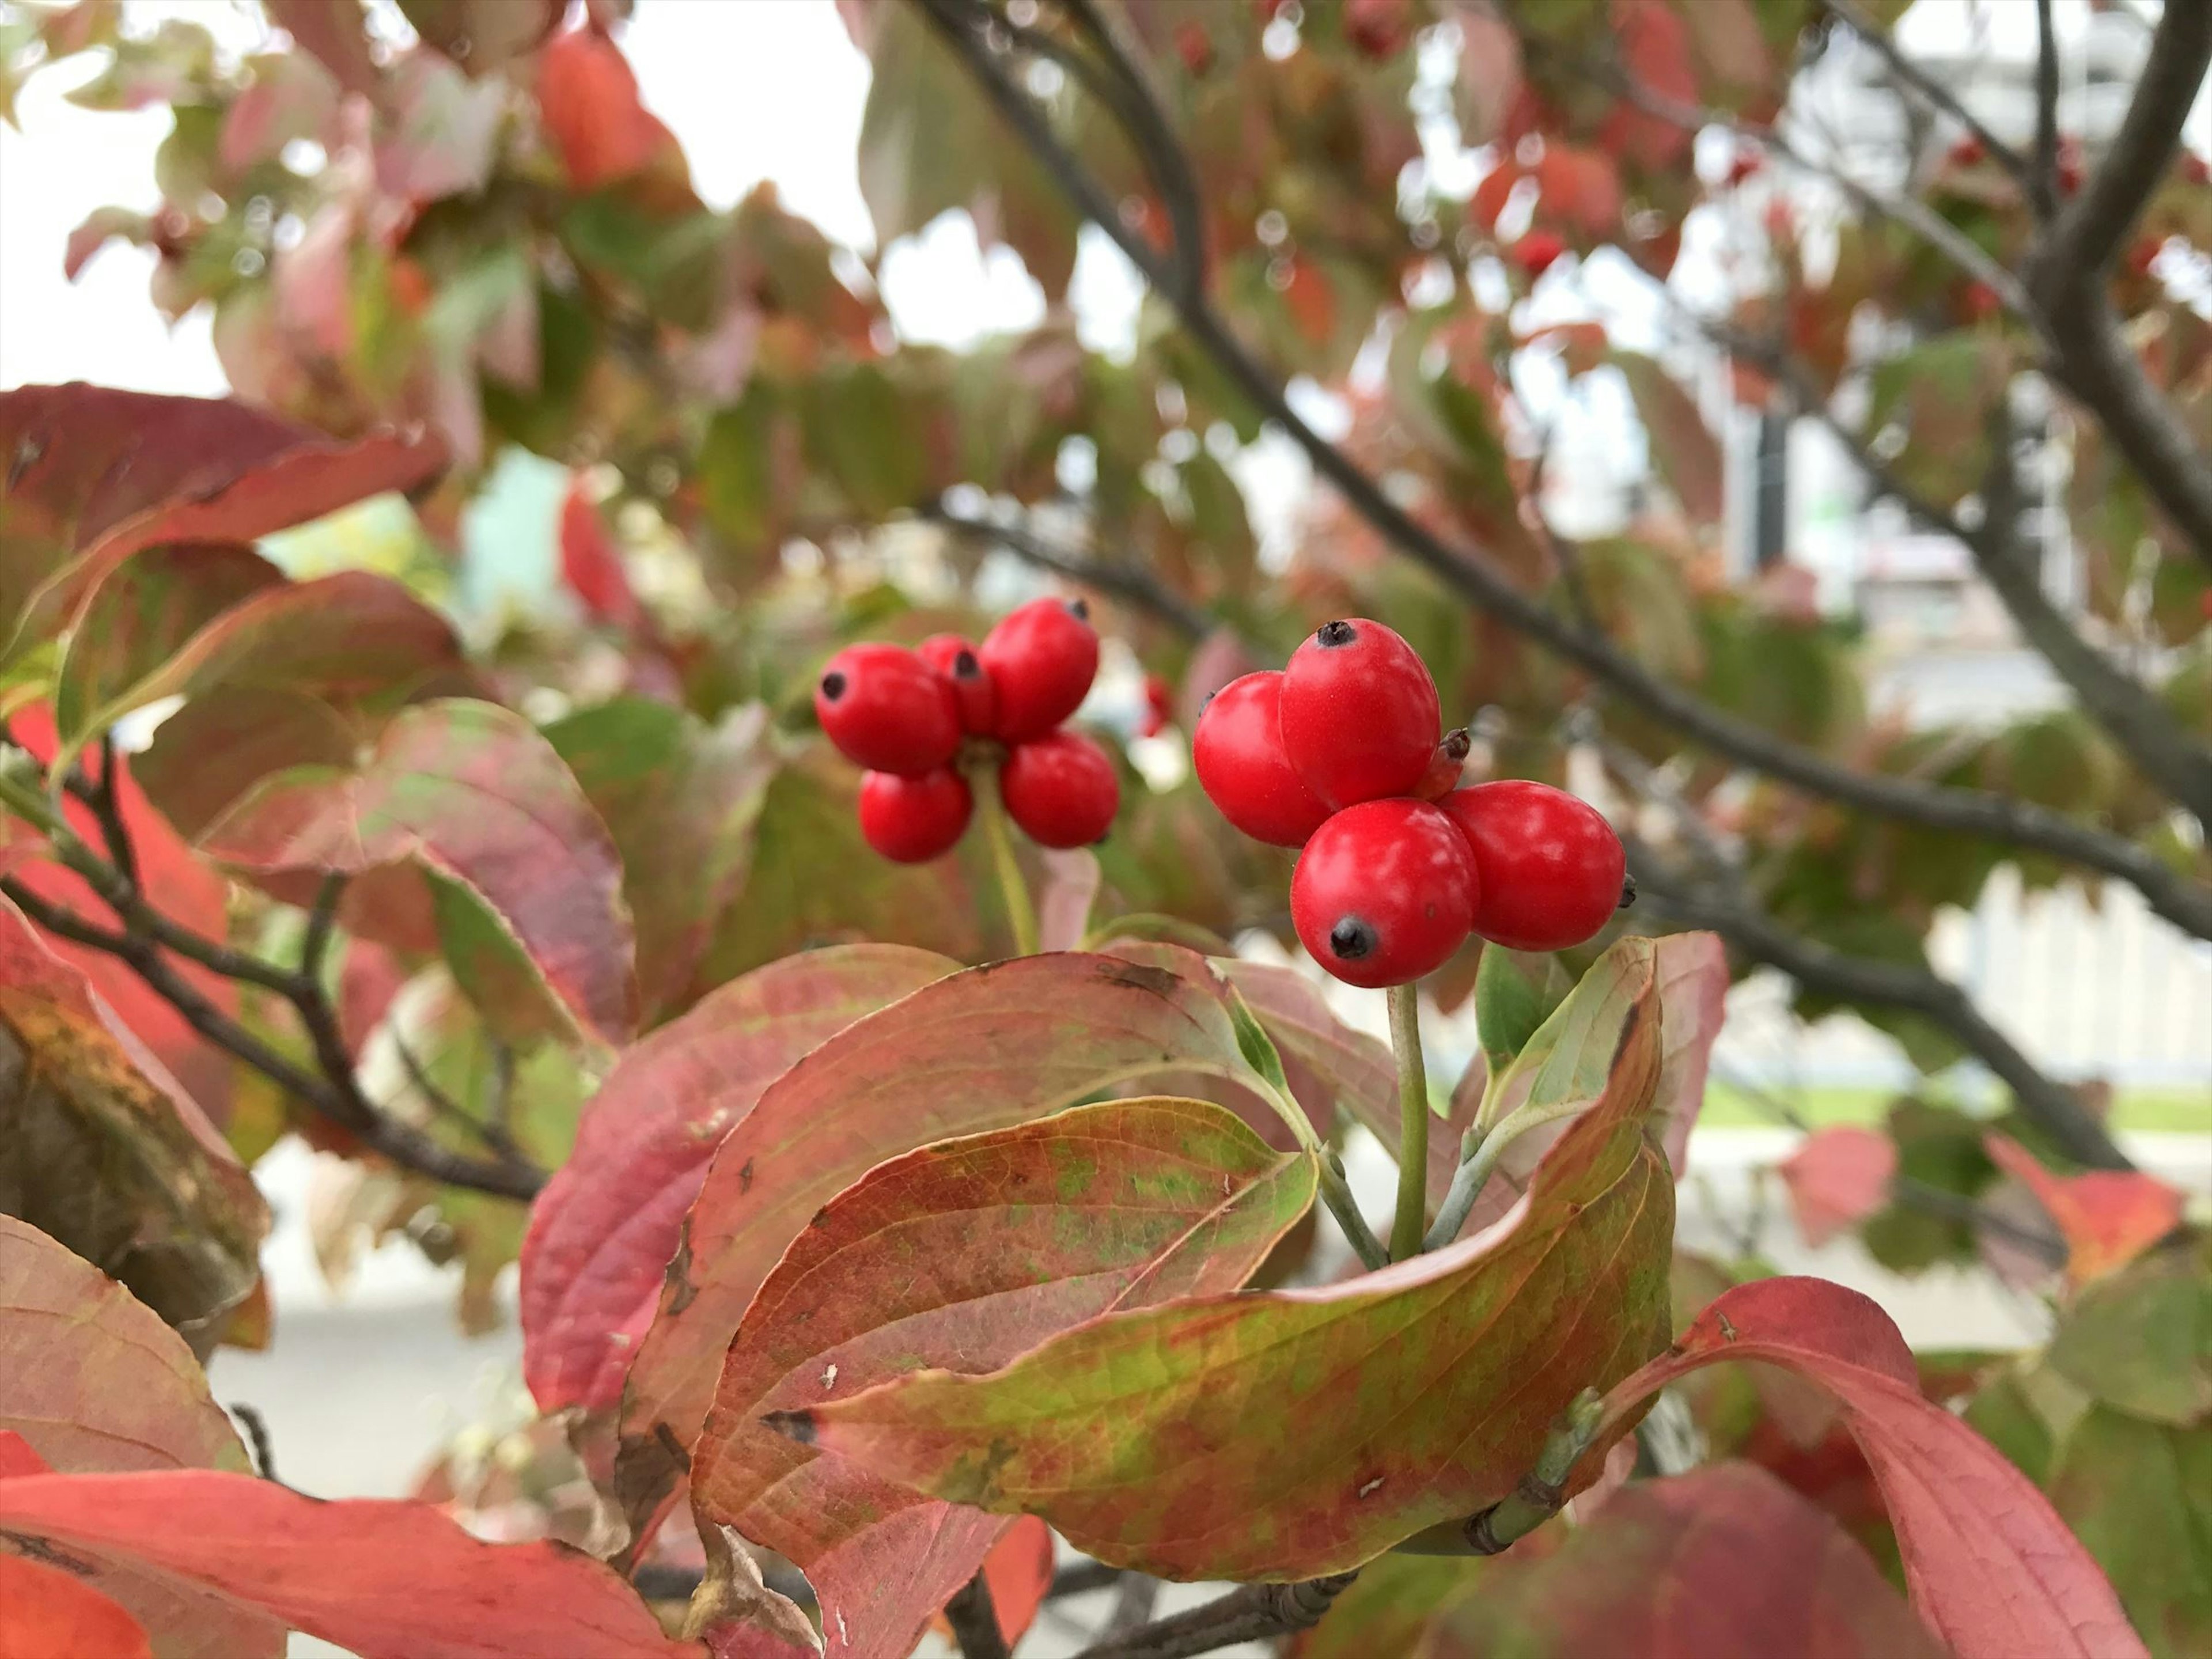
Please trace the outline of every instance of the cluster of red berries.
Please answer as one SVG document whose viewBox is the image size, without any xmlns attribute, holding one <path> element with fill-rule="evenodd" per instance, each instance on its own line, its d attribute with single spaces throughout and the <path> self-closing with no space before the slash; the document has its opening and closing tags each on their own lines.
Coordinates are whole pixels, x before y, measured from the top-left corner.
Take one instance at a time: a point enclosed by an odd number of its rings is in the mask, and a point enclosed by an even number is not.
<svg viewBox="0 0 2212 1659">
<path fill-rule="evenodd" d="M 866 769 L 857 806 L 862 834 L 875 851 L 896 862 L 926 862 L 951 850 L 966 830 L 975 805 L 969 773 L 996 765 L 1001 800 L 1013 822 L 1038 844 L 1058 849 L 1091 844 L 1104 836 L 1119 807 L 1119 782 L 1112 761 L 1095 741 L 1062 726 L 1087 695 L 1097 670 L 1099 644 L 1083 602 L 1042 599 L 1020 606 L 994 627 L 978 647 L 953 634 L 933 635 L 914 650 L 883 641 L 848 646 L 827 663 L 816 688 L 815 708 L 823 732 L 843 754 Z"/>
<path fill-rule="evenodd" d="M 1210 700 L 1194 735 L 1194 764 L 1202 788 L 1231 824 L 1263 842 L 1303 848 L 1290 888 L 1293 925 L 1309 952 L 1336 978 L 1370 988 L 1411 982 L 1441 965 L 1473 933 L 1510 948 L 1550 951 L 1588 940 L 1631 896 L 1621 843 L 1601 816 L 1575 797 L 1538 783 L 1514 781 L 1455 787 L 1469 745 L 1464 731 L 1440 738 L 1440 698 L 1428 670 L 1404 638 L 1380 623 L 1358 618 L 1327 623 L 1297 648 L 1283 671 L 1246 674 Z"/>
</svg>

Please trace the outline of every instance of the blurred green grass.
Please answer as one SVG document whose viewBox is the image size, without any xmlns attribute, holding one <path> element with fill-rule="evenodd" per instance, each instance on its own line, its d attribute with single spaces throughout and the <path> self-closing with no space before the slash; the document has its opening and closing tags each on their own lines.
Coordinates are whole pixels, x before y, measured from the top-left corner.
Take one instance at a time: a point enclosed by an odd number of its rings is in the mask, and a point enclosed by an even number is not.
<svg viewBox="0 0 2212 1659">
<path fill-rule="evenodd" d="M 2112 1127 L 2124 1131 L 2212 1134 L 2212 1088 L 2174 1088 L 2121 1091 L 2113 1108 Z M 1817 1087 L 1772 1091 L 1815 1127 L 1842 1124 L 1873 1126 L 1881 1122 L 1897 1092 L 1890 1090 Z M 1780 1127 L 1775 1112 L 1757 1096 L 1717 1079 L 1710 1084 L 1698 1121 L 1702 1127 Z"/>
</svg>

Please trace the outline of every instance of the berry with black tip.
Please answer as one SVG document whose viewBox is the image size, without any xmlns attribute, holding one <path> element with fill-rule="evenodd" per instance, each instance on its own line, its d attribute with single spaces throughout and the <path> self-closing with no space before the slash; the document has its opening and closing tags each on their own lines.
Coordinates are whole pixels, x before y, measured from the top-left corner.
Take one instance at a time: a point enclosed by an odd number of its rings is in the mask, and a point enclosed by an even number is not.
<svg viewBox="0 0 2212 1659">
<path fill-rule="evenodd" d="M 1090 690 L 1098 662 L 1098 641 L 1083 601 L 1041 599 L 1019 606 L 990 629 L 978 650 L 979 661 L 997 696 L 993 734 L 1011 744 L 1044 736 L 1074 713 Z"/>
<path fill-rule="evenodd" d="M 1285 676 L 1280 671 L 1265 671 L 1243 675 L 1210 698 L 1199 720 L 1193 738 L 1194 768 L 1203 791 L 1230 823 L 1244 834 L 1261 842 L 1285 847 L 1302 847 L 1329 815 L 1329 807 L 1316 795 L 1288 759 L 1279 726 L 1279 703 Z"/>
<path fill-rule="evenodd" d="M 1031 840 L 1046 848 L 1067 848 L 1096 843 L 1108 833 L 1118 809 L 1121 787 L 1111 760 L 1097 743 L 1078 732 L 1058 730 L 1012 748 L 999 775 L 1001 796 L 1010 817 Z"/>
<path fill-rule="evenodd" d="M 864 775 L 858 801 L 858 816 L 864 838 L 879 854 L 898 863 L 921 863 L 940 856 L 953 848 L 963 835 L 972 812 L 972 793 L 965 779 L 950 768 L 940 768 L 919 776 L 908 777 L 873 770 Z"/>
<path fill-rule="evenodd" d="M 1439 802 L 1468 843 L 1480 880 L 1472 925 L 1480 937 L 1511 949 L 1546 952 L 1579 945 L 1595 935 L 1634 892 L 1626 881 L 1625 854 L 1618 836 L 1601 815 L 1580 799 L 1538 782 L 1501 780 L 1453 792 Z"/>
<path fill-rule="evenodd" d="M 994 723 L 996 702 L 994 685 L 982 667 L 976 648 L 970 641 L 955 634 L 939 634 L 925 638 L 916 647 L 917 654 L 952 684 L 963 731 L 970 735 L 988 735 Z"/>
<path fill-rule="evenodd" d="M 1437 688 L 1424 662 L 1403 638 L 1388 627 L 1364 617 L 1327 623 L 1299 646 L 1285 668 L 1279 711 L 1282 738 L 1288 758 L 1317 797 L 1333 808 L 1413 793 L 1426 775 L 1439 738 L 1440 707 Z"/>
<path fill-rule="evenodd" d="M 915 777 L 947 763 L 957 749 L 962 730 L 953 685 L 909 649 L 882 641 L 848 646 L 830 659 L 817 682 L 814 706 L 823 732 L 843 755 L 866 769 Z"/>
<path fill-rule="evenodd" d="M 1310 839 L 1299 858 L 1291 887 L 1291 918 L 1301 941 L 1323 969 L 1347 983 L 1370 988 L 1410 983 L 1442 965 L 1468 938 L 1480 882 L 1465 840 L 1440 808 L 1416 800 L 1390 798 L 1352 805 L 1331 817 Z"/>
</svg>

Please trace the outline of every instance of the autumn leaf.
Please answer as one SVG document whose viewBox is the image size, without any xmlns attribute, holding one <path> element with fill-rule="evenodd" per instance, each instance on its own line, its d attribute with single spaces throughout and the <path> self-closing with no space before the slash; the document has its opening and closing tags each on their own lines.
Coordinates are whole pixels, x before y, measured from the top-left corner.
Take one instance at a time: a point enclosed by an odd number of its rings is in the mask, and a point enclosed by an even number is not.
<svg viewBox="0 0 2212 1659">
<path fill-rule="evenodd" d="M 1625 377 L 1648 440 L 1652 464 L 1692 525 L 1704 529 L 1720 526 L 1725 507 L 1723 465 L 1719 442 L 1692 398 L 1656 361 L 1641 354 L 1617 350 L 1610 358 Z"/>
<path fill-rule="evenodd" d="M 2145 1653 L 2105 1577 L 2027 1478 L 1963 1422 L 1923 1397 L 1911 1355 L 1886 1314 L 1863 1294 L 1819 1279 L 1779 1277 L 1729 1289 L 1710 1305 L 1664 1355 L 1613 1388 L 1607 1396 L 1607 1422 L 1623 1421 L 1657 1389 L 1703 1366 L 1726 1360 L 1767 1362 L 1795 1373 L 1833 1395 L 1876 1477 L 1896 1534 L 1909 1593 L 1917 1612 L 1960 1659 L 2014 1659 L 2028 1653 L 2063 1659 L 2124 1659 Z"/>
<path fill-rule="evenodd" d="M 573 189 L 587 192 L 640 173 L 664 152 L 677 148 L 672 133 L 641 106 L 635 73 L 618 46 L 596 30 L 586 26 L 556 36 L 539 54 L 538 89 L 540 115 Z"/>
<path fill-rule="evenodd" d="M 1984 1149 L 1998 1168 L 2026 1185 L 2057 1224 L 2069 1248 L 2067 1270 L 2069 1281 L 2078 1287 L 2122 1268 L 2180 1224 L 2183 1196 L 2178 1188 L 2138 1171 L 2094 1170 L 2071 1176 L 2053 1176 L 2014 1139 L 1991 1132 L 1984 1138 Z"/>
<path fill-rule="evenodd" d="M 244 1449 L 227 1416 L 210 1397 L 205 1376 L 181 1339 L 129 1291 L 46 1234 L 9 1216 L 0 1215 L 0 1428 L 20 1434 L 45 1462 L 64 1472 L 120 1471 L 183 1468 L 248 1468 Z"/>
<path fill-rule="evenodd" d="M 120 1605 L 67 1571 L 20 1555 L 0 1553 L 0 1655 L 10 1659 L 64 1659 L 67 1656 L 98 1656 L 98 1659 L 154 1659 L 145 1629 Z"/>
<path fill-rule="evenodd" d="M 923 1364 L 981 1373 L 1008 1362 L 1043 1337 L 1113 1310 L 1237 1289 L 1311 1204 L 1317 1170 L 1310 1152 L 1276 1153 L 1225 1109 L 1196 1101 L 1152 1098 L 1077 1108 L 1039 1121 L 926 1147 L 878 1166 L 818 1213 L 760 1289 L 732 1342 L 691 1468 L 694 1512 L 782 1553 L 809 1576 L 837 1644 L 858 1659 L 904 1659 L 931 1613 L 976 1570 L 1007 1522 L 919 1497 L 839 1458 L 820 1456 L 761 1425 L 763 1416 L 845 1397 Z"/>
<path fill-rule="evenodd" d="M 617 1405 L 632 1351 L 658 1306 L 664 1273 L 683 1242 L 684 1218 L 719 1142 L 793 1064 L 851 1023 L 957 969 L 951 960 L 902 945 L 836 946 L 788 957 L 729 983 L 626 1051 L 585 1113 L 572 1154 L 534 1202 L 521 1256 L 520 1304 L 525 1377 L 542 1411 Z"/>
<path fill-rule="evenodd" d="M 778 1257 L 825 1201 L 879 1163 L 936 1140 L 1017 1124 L 1150 1076 L 1192 1072 L 1250 1080 L 1220 992 L 1194 954 L 1190 975 L 1102 956 L 1069 953 L 1019 958 L 951 975 L 850 1026 L 796 1063 L 723 1138 L 685 1224 L 685 1247 L 630 1370 L 623 1407 L 618 1475 L 635 1519 L 653 1510 L 673 1486 L 667 1446 L 687 1447 L 697 1435 L 730 1335 Z"/>
<path fill-rule="evenodd" d="M 422 40 L 475 77 L 495 73 L 536 49 L 559 23 L 565 9 L 564 0 L 399 0 L 399 9 Z"/>
<path fill-rule="evenodd" d="M 1060 1335 L 987 1376 L 926 1370 L 780 1419 L 787 1432 L 902 1484 L 989 1510 L 1038 1513 L 1078 1547 L 1110 1562 L 1175 1578 L 1295 1579 L 1353 1568 L 1421 1528 L 1468 1515 L 1502 1498 L 1528 1472 L 1559 1413 L 1578 1390 L 1625 1376 L 1663 1339 L 1673 1212 L 1672 1179 L 1644 1131 L 1659 1075 L 1660 1039 L 1656 1000 L 1648 986 L 1622 1030 L 1608 1085 L 1544 1160 L 1508 1221 L 1463 1242 L 1346 1282 L 1309 1290 L 1186 1297 L 1154 1310 L 1107 1315 Z"/>
<path fill-rule="evenodd" d="M 46 1552 L 93 1559 L 89 1582 L 98 1588 L 112 1574 L 154 1576 L 192 1593 L 197 1615 L 255 1632 L 253 1644 L 228 1650 L 239 1659 L 282 1653 L 283 1629 L 301 1630 L 369 1659 L 544 1659 L 546 1655 L 588 1651 L 597 1659 L 705 1659 L 699 1645 L 667 1639 L 644 1604 L 611 1570 L 580 1553 L 550 1543 L 496 1545 L 477 1540 L 430 1504 L 382 1500 L 318 1500 L 258 1477 L 213 1471 L 172 1470 L 123 1474 L 10 1473 L 0 1480 L 0 1529 Z M 216 1656 L 224 1650 L 192 1645 L 189 1632 L 163 1630 L 164 1650 Z M 20 1468 L 25 1454 L 18 1443 L 0 1468 Z"/>
<path fill-rule="evenodd" d="M 1896 1144 L 1885 1133 L 1856 1126 L 1834 1125 L 1814 1132 L 1778 1168 L 1807 1245 L 1817 1248 L 1873 1216 L 1887 1204 L 1898 1160 Z"/>
<path fill-rule="evenodd" d="M 581 1033 L 611 1044 L 625 1040 L 637 1018 L 632 922 L 621 891 L 621 862 L 608 832 L 550 745 L 520 717 L 489 703 L 453 699 L 414 705 L 393 719 L 360 769 L 300 769 L 269 779 L 210 828 L 202 844 L 216 860 L 264 877 L 328 872 L 352 875 L 408 863 L 464 886 L 511 937 Z"/>
<path fill-rule="evenodd" d="M 1944 1650 L 1885 1579 L 1871 1558 L 1829 1515 L 1754 1464 L 1729 1461 L 1668 1480 L 1633 1482 L 1606 1499 L 1590 1521 L 1572 1529 L 1553 1551 L 1527 1559 L 1518 1551 L 1481 1570 L 1469 1592 L 1455 1597 L 1423 1652 L 1430 1659 L 1468 1659 L 1509 1652 L 1531 1659 L 1596 1654 L 1695 1654 L 1701 1659 L 1772 1659 L 1783 1654 L 1820 1655 L 1822 1659 L 1942 1659 Z"/>
<path fill-rule="evenodd" d="M 269 1225 L 268 1211 L 251 1179 L 202 1112 L 146 1048 L 122 1025 L 82 973 L 48 950 L 15 905 L 0 901 L 0 1041 L 9 1079 L 0 1106 L 0 1211 L 22 1218 L 121 1281 L 189 1338 L 210 1346 L 222 1315 L 246 1295 L 258 1274 L 258 1245 Z"/>
</svg>

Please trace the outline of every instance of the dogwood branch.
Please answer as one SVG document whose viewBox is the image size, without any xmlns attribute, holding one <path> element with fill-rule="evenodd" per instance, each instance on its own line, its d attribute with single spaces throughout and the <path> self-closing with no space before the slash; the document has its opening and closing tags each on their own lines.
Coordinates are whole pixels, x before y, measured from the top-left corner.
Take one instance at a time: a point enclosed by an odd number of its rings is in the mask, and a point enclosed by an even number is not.
<svg viewBox="0 0 2212 1659">
<path fill-rule="evenodd" d="M 1357 1575 L 1350 1573 L 1293 1583 L 1243 1585 L 1195 1609 L 1155 1621 L 1128 1632 L 1098 1641 L 1083 1650 L 1077 1659 L 1186 1659 L 1224 1647 L 1267 1641 L 1314 1626 Z"/>
<path fill-rule="evenodd" d="M 1942 81 L 1905 56 L 1886 29 L 1867 16 L 1854 0 L 1817 0 L 1824 12 L 1848 27 L 1881 57 L 1896 81 L 1959 123 L 1974 137 L 1988 155 L 2011 174 L 2025 191 L 2033 187 L 2033 167 L 2028 159 L 1996 135 Z"/>
<path fill-rule="evenodd" d="M 957 514 L 939 502 L 918 508 L 918 517 L 978 543 L 1002 546 L 1024 562 L 1121 599 L 1194 640 L 1221 627 L 1220 621 L 1164 583 L 1146 567 L 1072 549 L 1036 533 L 1024 524 L 997 518 L 978 518 Z"/>
<path fill-rule="evenodd" d="M 2130 883 L 2161 915 L 2198 938 L 2212 938 L 2212 891 L 2179 876 L 2146 848 L 2034 805 L 1988 792 L 1938 787 L 1911 779 L 1854 771 L 1733 715 L 1647 669 L 1603 636 L 1564 618 L 1491 566 L 1419 524 L 1343 452 L 1322 436 L 1291 407 L 1279 381 L 1243 346 L 1204 295 L 1176 293 L 1158 252 L 1121 223 L 1115 204 L 1062 143 L 981 32 L 987 22 L 969 0 L 915 0 L 1000 114 L 1073 201 L 1109 236 L 1145 276 L 1175 305 L 1188 332 L 1237 389 L 1290 437 L 1352 507 L 1401 551 L 1431 570 L 1468 601 L 1638 703 L 1644 711 L 1735 763 L 1818 795 L 1879 814 L 2040 851 Z"/>
</svg>

